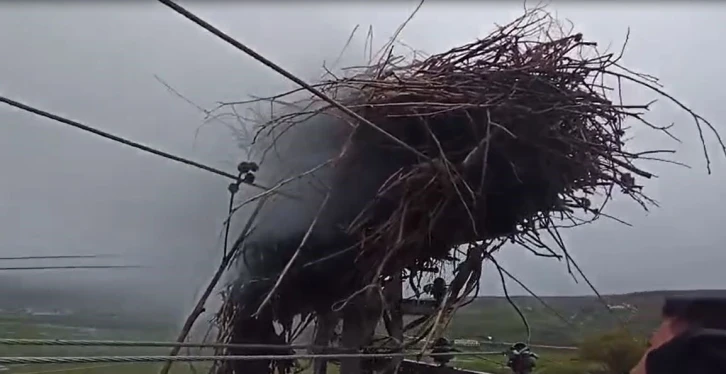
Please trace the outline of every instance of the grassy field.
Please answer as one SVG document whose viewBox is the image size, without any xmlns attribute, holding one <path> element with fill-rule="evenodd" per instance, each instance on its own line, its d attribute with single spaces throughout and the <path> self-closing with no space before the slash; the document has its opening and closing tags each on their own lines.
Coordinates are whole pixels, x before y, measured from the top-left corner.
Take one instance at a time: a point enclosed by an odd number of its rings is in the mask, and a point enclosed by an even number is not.
<svg viewBox="0 0 726 374">
<path fill-rule="evenodd" d="M 26 316 L 10 315 L 0 315 L 0 335 L 4 338 L 50 339 L 137 340 L 167 340 L 170 332 L 164 330 L 109 328 L 98 328 L 69 325 L 45 321 L 41 318 L 30 318 Z M 169 351 L 165 348 L 96 347 L 37 346 L 0 346 L 0 356 L 82 356 L 123 355 L 163 355 Z M 151 363 L 127 364 L 79 364 L 17 365 L 7 366 L 6 370 L 0 372 L 9 374 L 50 373 L 96 374 L 157 373 L 160 365 Z M 178 363 L 171 373 L 180 374 L 195 373 L 186 363 Z"/>
<path fill-rule="evenodd" d="M 531 342 L 540 344 L 564 346 L 577 345 L 583 338 L 609 331 L 624 324 L 633 333 L 639 335 L 648 335 L 660 321 L 660 310 L 665 298 L 674 295 L 693 295 L 726 296 L 726 290 L 694 290 L 692 291 L 657 291 L 605 296 L 603 301 L 591 296 L 561 297 L 545 297 L 541 298 L 549 307 L 532 297 L 512 297 L 514 302 L 526 317 L 531 328 Z M 497 297 L 482 297 L 458 312 L 450 328 L 449 336 L 456 338 L 471 338 L 484 340 L 489 337 L 501 341 L 514 341 L 526 339 L 526 330 L 520 317 L 505 298 Z M 604 304 L 610 305 L 608 309 Z"/>
<path fill-rule="evenodd" d="M 557 315 L 533 298 L 517 296 L 514 300 L 526 316 L 531 328 L 533 344 L 568 346 L 577 345 L 584 337 L 608 331 L 623 321 L 635 332 L 646 334 L 659 320 L 659 310 L 664 297 L 675 293 L 670 291 L 608 296 L 606 302 L 612 306 L 622 306 L 608 310 L 601 301 L 593 297 L 548 297 L 543 300 L 557 312 Z M 85 319 L 78 316 L 70 319 L 63 317 L 30 317 L 21 313 L 0 313 L 0 338 L 149 340 L 171 340 L 176 333 L 174 326 L 136 326 L 117 322 L 99 325 L 97 320 L 89 319 L 93 323 L 84 323 Z M 447 334 L 450 338 L 463 338 L 507 342 L 524 340 L 526 335 L 521 319 L 505 299 L 496 297 L 482 297 L 458 313 Z M 0 346 L 0 356 L 77 356 L 100 355 L 165 355 L 169 348 L 141 348 L 34 346 Z M 157 373 L 161 364 L 68 364 L 64 365 L 17 365 L 10 367 L 0 373 L 17 374 L 42 373 L 95 374 Z M 535 349 L 540 356 L 537 372 L 553 374 L 582 373 L 583 364 L 576 361 L 576 351 Z M 452 364 L 457 367 L 499 374 L 510 373 L 503 367 L 506 358 L 502 355 L 481 357 L 465 356 L 457 358 Z M 175 363 L 172 372 L 178 374 L 205 373 L 209 364 L 195 364 L 193 369 L 188 363 Z M 506 349 L 504 346 L 483 345 L 480 350 Z M 688 291 L 693 292 L 726 294 L 722 291 Z"/>
<path fill-rule="evenodd" d="M 536 372 L 542 374 L 546 373 L 553 374 L 559 374 L 563 372 L 563 368 L 570 370 L 587 366 L 577 361 L 576 352 L 563 350 L 546 350 L 540 349 L 536 351 L 539 356 Z M 488 356 L 486 357 L 458 357 L 453 362 L 453 366 L 465 369 L 486 372 L 496 374 L 510 374 L 511 370 L 504 365 L 506 361 L 503 356 L 497 357 Z M 582 373 L 585 371 L 581 370 L 578 372 Z"/>
<path fill-rule="evenodd" d="M 0 317 L 0 336 L 7 338 L 52 339 L 100 339 L 127 340 L 169 340 L 169 331 L 164 330 L 105 328 L 96 328 L 71 326 L 35 320 L 31 318 L 5 315 Z M 34 346 L 0 346 L 0 356 L 70 356 L 135 355 L 162 355 L 168 352 L 168 348 L 95 347 Z M 150 363 L 132 364 L 104 364 L 27 365 L 12 365 L 0 373 L 17 374 L 65 373 L 72 374 L 137 374 L 158 373 L 161 364 Z M 510 373 L 504 366 L 505 358 L 501 356 L 471 357 L 458 357 L 452 364 L 458 367 L 494 373 Z M 545 370 L 555 364 L 571 360 L 574 356 L 572 352 L 551 350 L 538 352 L 541 356 L 541 369 Z M 177 374 L 207 373 L 208 363 L 194 364 L 193 368 L 187 363 L 175 363 L 171 372 Z M 503 347 L 486 347 L 480 349 L 485 350 L 503 349 Z M 332 366 L 328 373 L 334 374 L 337 369 Z M 196 351 L 191 354 L 201 354 Z"/>
</svg>

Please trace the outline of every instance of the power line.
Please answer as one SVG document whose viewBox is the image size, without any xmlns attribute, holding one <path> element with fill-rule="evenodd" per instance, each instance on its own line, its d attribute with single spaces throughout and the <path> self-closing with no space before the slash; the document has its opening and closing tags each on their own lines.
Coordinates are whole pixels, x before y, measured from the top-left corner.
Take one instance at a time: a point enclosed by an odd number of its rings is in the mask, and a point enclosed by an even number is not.
<svg viewBox="0 0 726 374">
<path fill-rule="evenodd" d="M 145 362 L 166 362 L 170 361 L 185 362 L 234 361 L 277 360 L 312 359 L 320 358 L 327 359 L 364 358 L 416 357 L 422 355 L 418 352 L 407 352 L 405 353 L 352 353 L 330 354 L 306 354 L 284 355 L 235 355 L 213 356 L 112 356 L 68 357 L 0 357 L 0 364 L 58 364 L 81 363 L 122 363 Z M 425 356 L 469 356 L 492 355 L 502 355 L 501 351 L 488 351 L 484 352 L 461 352 L 429 353 Z"/>
<path fill-rule="evenodd" d="M 8 98 L 0 95 L 0 102 L 4 103 L 11 106 L 73 127 L 134 148 L 174 161 L 203 170 L 221 176 L 237 181 L 237 176 L 215 168 L 159 150 L 153 148 L 121 137 L 107 132 L 105 132 L 73 120 L 65 118 L 43 110 L 35 108 L 20 102 Z M 253 186 L 260 189 L 269 190 L 265 187 L 254 183 L 239 181 L 242 183 Z"/>
<path fill-rule="evenodd" d="M 122 363 L 115 363 L 117 364 L 112 364 L 92 366 L 84 366 L 69 368 L 54 369 L 29 372 L 23 372 L 23 374 L 39 374 L 60 373 L 65 373 L 73 371 L 86 371 L 96 369 L 111 367 L 119 366 L 120 365 L 125 365 Z"/>
<path fill-rule="evenodd" d="M 96 258 L 102 258 L 117 257 L 116 255 L 108 254 L 106 255 L 60 255 L 38 256 L 20 256 L 4 257 L 0 257 L 0 260 L 6 261 L 17 260 L 47 259 L 73 259 Z"/>
<path fill-rule="evenodd" d="M 558 318 L 562 321 L 569 326 L 573 327 L 573 323 L 566 318 L 557 310 L 551 306 L 538 295 L 517 278 L 508 271 L 499 265 L 495 264 L 501 272 L 506 275 L 515 282 L 551 312 Z"/>
<path fill-rule="evenodd" d="M 578 347 L 572 346 L 559 346 L 553 345 L 531 344 L 526 344 L 532 348 L 537 348 L 557 350 L 578 350 Z M 483 341 L 479 344 L 488 345 L 494 345 L 511 346 L 515 344 L 510 342 L 499 342 Z"/>
<path fill-rule="evenodd" d="M 74 340 L 52 339 L 16 339 L 9 338 L 5 339 L 0 339 L 0 345 L 13 346 L 93 346 L 130 347 L 171 347 L 194 348 L 217 348 L 264 349 L 301 349 L 316 348 L 316 346 L 308 345 L 260 344 L 236 344 L 214 343 L 188 342 L 152 341 L 136 341 L 114 340 Z M 321 347 L 330 349 L 334 347 Z"/>
<path fill-rule="evenodd" d="M 306 90 L 357 121 L 367 125 L 399 145 L 423 159 L 430 160 L 430 158 L 395 136 L 374 124 L 373 123 L 311 85 L 305 82 L 265 57 L 215 27 L 181 6 L 170 0 L 159 0 L 159 2 L 165 5 L 179 14 L 223 40 L 286 78 L 297 84 Z"/>
<path fill-rule="evenodd" d="M 0 338 L 0 346 L 4 345 L 9 346 L 100 346 L 123 347 L 170 347 L 193 348 L 211 348 L 266 349 L 308 349 L 317 348 L 333 350 L 338 349 L 342 351 L 347 349 L 341 348 L 303 344 L 292 345 L 284 344 L 248 344 L 189 342 L 153 341 L 102 340 L 88 340 L 76 339 L 72 340 L 56 339 L 26 339 Z M 539 348 L 571 350 L 576 350 L 578 347 L 534 344 L 529 344 L 530 347 Z M 501 345 L 510 346 L 514 344 L 510 342 L 501 342 L 479 341 L 480 344 L 491 345 Z"/>
<path fill-rule="evenodd" d="M 72 265 L 68 266 L 37 266 L 15 267 L 0 267 L 0 271 L 7 271 L 30 270 L 57 270 L 80 269 L 110 269 L 133 268 L 142 268 L 145 266 L 135 265 L 90 265 L 82 266 L 84 265 L 75 266 Z"/>
</svg>

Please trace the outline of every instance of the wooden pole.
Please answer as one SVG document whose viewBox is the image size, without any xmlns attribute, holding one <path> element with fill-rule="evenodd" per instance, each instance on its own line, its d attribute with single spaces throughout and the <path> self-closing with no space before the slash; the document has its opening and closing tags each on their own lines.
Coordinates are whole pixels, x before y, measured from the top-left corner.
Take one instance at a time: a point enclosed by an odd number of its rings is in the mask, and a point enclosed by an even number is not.
<svg viewBox="0 0 726 374">
<path fill-rule="evenodd" d="M 404 335 L 403 332 L 404 323 L 403 318 L 403 312 L 401 304 L 403 297 L 403 286 L 401 274 L 395 276 L 385 288 L 387 297 L 388 311 L 390 317 L 390 321 L 386 327 L 390 336 L 397 340 L 397 343 L 403 344 Z M 390 363 L 384 372 L 384 374 L 392 374 L 396 373 L 404 357 L 397 357 L 392 359 Z"/>
<path fill-rule="evenodd" d="M 342 344 L 345 349 L 357 350 L 369 344 L 372 339 L 381 316 L 381 301 L 379 292 L 363 292 L 354 298 L 343 310 L 343 325 Z M 362 358 L 345 358 L 340 360 L 340 374 L 362 374 Z"/>
<path fill-rule="evenodd" d="M 328 347 L 332 339 L 335 328 L 339 320 L 339 316 L 334 312 L 330 311 L 319 315 L 316 321 L 316 326 L 313 341 L 313 345 L 317 347 Z M 327 368 L 328 360 L 323 358 L 315 358 L 313 361 L 313 374 L 327 374 Z M 311 353 L 319 353 L 317 349 L 311 349 Z"/>
</svg>

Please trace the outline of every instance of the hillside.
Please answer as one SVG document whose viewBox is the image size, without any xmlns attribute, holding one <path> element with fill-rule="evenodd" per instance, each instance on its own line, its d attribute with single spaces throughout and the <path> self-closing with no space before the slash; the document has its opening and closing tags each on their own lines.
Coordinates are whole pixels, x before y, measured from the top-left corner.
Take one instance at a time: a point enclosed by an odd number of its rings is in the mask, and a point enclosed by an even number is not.
<svg viewBox="0 0 726 374">
<path fill-rule="evenodd" d="M 617 327 L 622 320 L 633 332 L 647 334 L 659 321 L 662 303 L 666 297 L 677 295 L 726 296 L 726 290 L 699 290 L 677 291 L 652 291 L 604 296 L 604 301 L 611 307 L 610 311 L 596 296 L 541 297 L 542 301 L 549 305 L 550 309 L 533 297 L 525 296 L 515 296 L 511 299 L 521 310 L 531 326 L 532 342 L 536 343 L 556 345 L 568 345 L 575 344 L 585 336 Z M 484 339 L 490 336 L 495 340 L 508 341 L 524 339 L 526 330 L 518 314 L 504 297 L 480 297 L 458 312 L 450 328 L 450 335 L 454 337 Z"/>
<path fill-rule="evenodd" d="M 141 304 L 127 302 L 131 300 L 139 300 L 138 296 L 131 299 L 130 295 L 144 291 L 119 287 L 110 289 L 98 287 L 94 284 L 89 284 L 85 287 L 68 288 L 51 283 L 42 284 L 31 283 L 20 277 L 0 275 L 0 319 L 21 317 L 49 323 L 70 326 L 102 328 L 157 328 L 174 329 L 179 318 L 172 305 L 164 306 L 150 296 L 148 302 Z"/>
<path fill-rule="evenodd" d="M 646 334 L 658 323 L 661 305 L 665 297 L 673 295 L 716 295 L 726 297 L 726 290 L 706 290 L 670 291 L 639 292 L 605 296 L 606 303 L 613 307 L 609 311 L 598 298 L 591 296 L 548 296 L 540 299 L 557 311 L 557 315 L 531 296 L 513 296 L 511 300 L 519 306 L 531 326 L 533 343 L 552 345 L 574 345 L 585 336 L 612 329 L 618 325 L 618 319 L 627 322 L 628 327 L 635 332 Z M 148 305 L 135 305 L 124 302 L 124 294 L 116 290 L 84 292 L 38 287 L 30 287 L 26 284 L 20 284 L 9 279 L 2 279 L 0 290 L 0 319 L 23 317 L 22 320 L 83 327 L 125 329 L 132 330 L 152 328 L 157 331 L 175 331 L 179 318 L 167 309 L 152 308 Z M 525 338 L 525 329 L 520 318 L 504 297 L 486 297 L 478 298 L 458 312 L 450 326 L 448 335 L 453 338 L 470 338 L 484 340 L 491 336 L 494 340 L 503 341 L 521 340 Z"/>
</svg>

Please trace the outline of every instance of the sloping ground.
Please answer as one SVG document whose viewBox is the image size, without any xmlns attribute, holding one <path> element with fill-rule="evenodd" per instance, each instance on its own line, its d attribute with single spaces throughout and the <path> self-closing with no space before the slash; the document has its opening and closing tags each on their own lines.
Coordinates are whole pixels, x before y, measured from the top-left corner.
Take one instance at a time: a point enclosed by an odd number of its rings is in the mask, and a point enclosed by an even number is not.
<svg viewBox="0 0 726 374">
<path fill-rule="evenodd" d="M 593 296 L 550 296 L 541 298 L 559 313 L 562 319 L 546 308 L 532 296 L 516 296 L 512 298 L 526 316 L 531 326 L 533 342 L 551 345 L 573 345 L 584 336 L 608 330 L 617 326 L 616 316 L 627 321 L 629 326 L 637 332 L 646 332 L 658 323 L 661 305 L 665 297 L 675 295 L 726 296 L 726 290 L 693 290 L 681 291 L 668 290 L 641 292 L 604 296 L 610 306 L 633 306 L 608 311 L 600 300 Z M 174 334 L 177 319 L 161 313 L 145 313 L 136 305 L 125 305 L 114 300 L 117 295 L 100 293 L 91 295 L 67 291 L 5 287 L 0 287 L 0 317 L 6 321 L 11 313 L 15 321 L 22 310 L 29 307 L 38 311 L 69 310 L 77 311 L 72 316 L 54 315 L 22 316 L 26 319 L 30 317 L 34 323 L 102 328 L 118 328 L 128 330 L 143 328 Z M 471 338 L 485 340 L 490 336 L 495 340 L 508 341 L 524 339 L 525 331 L 520 318 L 504 297 L 480 297 L 457 313 L 448 336 L 455 338 Z"/>
<path fill-rule="evenodd" d="M 726 290 L 698 290 L 694 291 L 657 291 L 605 296 L 609 305 L 630 305 L 632 309 L 616 309 L 609 313 L 599 299 L 589 296 L 565 297 L 543 297 L 542 299 L 569 322 L 564 322 L 532 297 L 513 297 L 529 321 L 532 328 L 532 343 L 552 345 L 573 345 L 585 335 L 598 333 L 617 326 L 613 314 L 623 319 L 628 319 L 632 329 L 646 331 L 658 322 L 661 304 L 665 297 L 675 295 L 693 295 L 726 296 Z M 174 331 L 167 330 L 167 323 L 152 331 L 148 329 L 148 320 L 124 320 L 125 326 L 81 328 L 64 325 L 65 316 L 29 316 L 10 315 L 0 314 L 0 334 L 6 337 L 35 338 L 151 340 L 168 340 Z M 454 338 L 470 338 L 486 340 L 489 335 L 496 341 L 510 342 L 524 338 L 524 329 L 519 317 L 504 297 L 481 297 L 458 313 L 448 335 Z M 89 364 L 85 365 L 49 365 L 18 367 L 12 369 L 19 374 L 47 370 L 75 373 L 101 374 L 158 373 L 158 364 L 110 365 Z M 24 355 L 131 354 L 166 354 L 166 349 L 42 347 L 0 347 L 0 355 Z M 496 373 L 509 371 L 500 367 L 502 358 L 495 358 L 495 362 L 476 360 L 469 358 L 461 358 L 456 361 L 457 366 Z M 537 349 L 538 353 L 545 354 L 549 362 L 567 362 L 571 351 L 553 351 Z M 187 364 L 174 365 L 174 373 L 185 374 L 192 372 Z M 82 323 L 92 325 L 98 321 L 77 316 L 71 325 Z M 81 366 L 86 366 L 86 370 L 76 370 Z"/>
<path fill-rule="evenodd" d="M 523 296 L 511 297 L 520 308 L 530 324 L 532 332 L 532 342 L 553 345 L 574 345 L 585 336 L 602 332 L 615 328 L 619 325 L 618 320 L 623 321 L 633 332 L 646 334 L 659 322 L 662 303 L 666 297 L 678 295 L 701 296 L 719 296 L 726 297 L 726 290 L 691 290 L 683 291 L 670 290 L 641 292 L 618 295 L 608 295 L 604 297 L 605 302 L 612 307 L 609 311 L 596 296 L 553 297 L 541 297 L 543 301 L 558 312 L 562 319 L 556 315 L 533 297 Z M 450 335 L 454 337 L 485 339 L 490 336 L 495 340 L 506 341 L 521 340 L 525 338 L 525 329 L 520 318 L 504 297 L 480 297 L 459 312 L 452 323 Z"/>
<path fill-rule="evenodd" d="M 35 322 L 102 328 L 157 328 L 162 326 L 166 329 L 176 329 L 181 314 L 187 311 L 179 311 L 180 307 L 159 302 L 160 297 L 147 296 L 144 303 L 138 303 L 143 298 L 138 295 L 147 290 L 118 286 L 114 288 L 100 287 L 92 282 L 82 287 L 69 287 L 61 282 L 57 284 L 50 282 L 28 282 L 26 277 L 0 275 L 0 316 L 13 316 L 32 317 Z"/>
<path fill-rule="evenodd" d="M 137 340 L 170 340 L 162 331 L 153 331 L 143 328 L 99 328 L 79 327 L 72 325 L 64 325 L 61 320 L 56 323 L 42 322 L 33 317 L 0 315 L 0 337 L 9 338 L 42 339 Z M 169 349 L 163 348 L 131 347 L 83 347 L 61 346 L 19 346 L 1 345 L 0 350 L 0 356 L 87 356 L 110 355 L 162 355 L 167 353 Z M 157 373 L 161 364 L 151 363 L 116 364 L 112 363 L 94 363 L 90 364 L 46 364 L 24 365 L 8 365 L 8 373 L 19 374 L 31 373 L 78 374 L 148 374 Z M 171 374 L 191 374 L 188 364 L 176 364 Z M 197 363 L 198 368 L 202 365 Z"/>
</svg>

